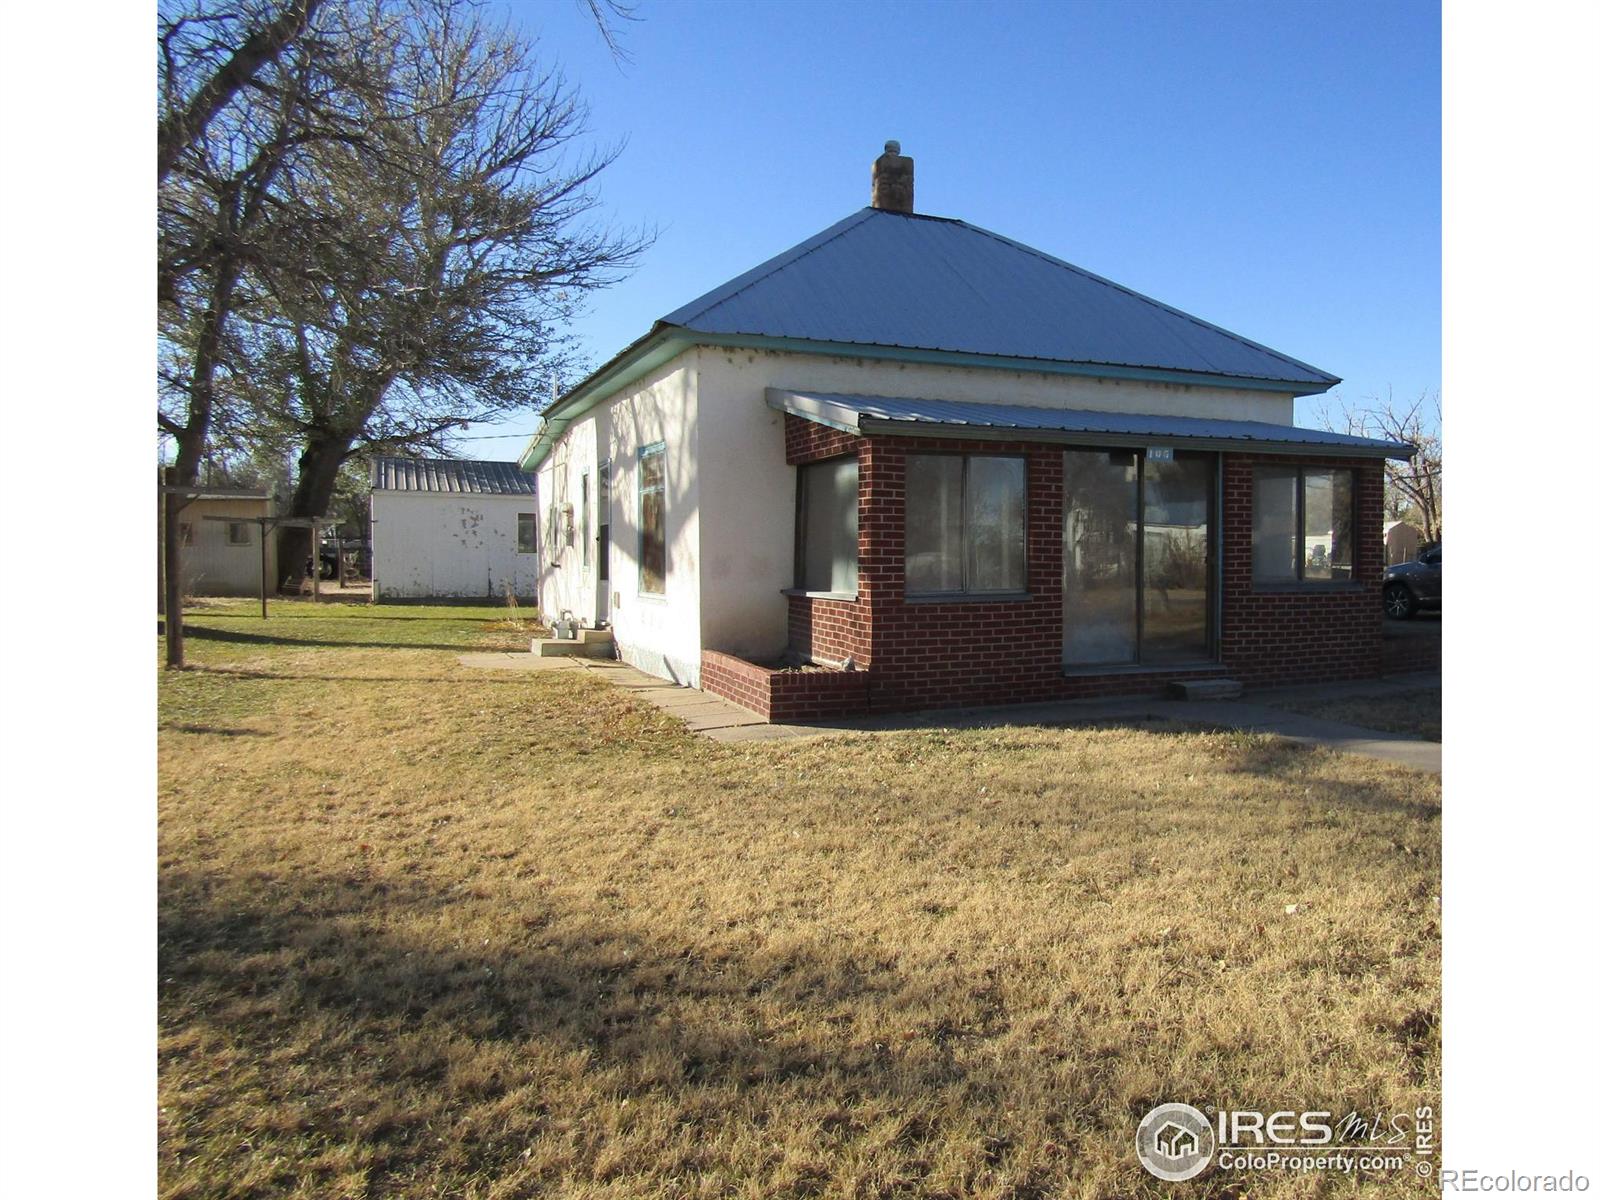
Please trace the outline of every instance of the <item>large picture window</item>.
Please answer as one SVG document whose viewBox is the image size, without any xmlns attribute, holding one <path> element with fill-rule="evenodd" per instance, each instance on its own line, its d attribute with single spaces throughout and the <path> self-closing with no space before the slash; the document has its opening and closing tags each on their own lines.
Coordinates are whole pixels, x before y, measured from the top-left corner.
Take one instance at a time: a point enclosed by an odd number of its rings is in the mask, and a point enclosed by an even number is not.
<svg viewBox="0 0 1600 1200">
<path fill-rule="evenodd" d="M 1253 507 L 1253 576 L 1258 583 L 1286 585 L 1346 582 L 1353 578 L 1354 504 L 1354 472 L 1346 468 L 1259 467 L 1255 473 Z"/>
<path fill-rule="evenodd" d="M 803 466 L 798 469 L 796 587 L 804 591 L 854 594 L 858 585 L 859 461 L 853 456 Z"/>
<path fill-rule="evenodd" d="M 665 532 L 665 445 L 658 442 L 639 451 L 639 591 L 648 594 L 664 594 L 667 568 L 667 548 Z"/>
<path fill-rule="evenodd" d="M 907 595 L 927 597 L 1019 593 L 1027 590 L 1026 543 L 1027 508 L 1025 459 L 1018 456 L 914 454 L 906 456 L 905 586 Z"/>
</svg>

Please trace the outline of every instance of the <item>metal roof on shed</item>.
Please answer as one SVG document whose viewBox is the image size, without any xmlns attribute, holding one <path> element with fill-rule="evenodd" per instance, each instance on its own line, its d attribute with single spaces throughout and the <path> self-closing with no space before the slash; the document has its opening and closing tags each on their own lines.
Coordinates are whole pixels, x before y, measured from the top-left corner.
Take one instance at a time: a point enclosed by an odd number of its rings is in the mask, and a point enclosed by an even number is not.
<svg viewBox="0 0 1600 1200">
<path fill-rule="evenodd" d="M 962 221 L 866 208 L 665 316 L 659 324 L 707 334 L 773 337 L 1081 364 L 1162 370 L 1304 385 L 1306 391 L 1321 391 L 1340 380 L 1332 375 L 1020 243 Z"/>
<path fill-rule="evenodd" d="M 383 490 L 440 493 L 461 493 L 531 495 L 535 492 L 534 476 L 521 470 L 516 462 L 448 459 L 412 459 L 393 457 L 379 457 L 372 460 L 372 490 Z"/>
<path fill-rule="evenodd" d="M 769 407 L 851 433 L 977 439 L 1044 440 L 1083 446 L 1148 446 L 1159 442 L 1181 449 L 1227 449 L 1277 453 L 1312 453 L 1344 456 L 1410 458 L 1414 448 L 1404 444 L 1265 422 L 1047 408 L 1031 406 L 789 391 L 767 389 Z"/>
</svg>

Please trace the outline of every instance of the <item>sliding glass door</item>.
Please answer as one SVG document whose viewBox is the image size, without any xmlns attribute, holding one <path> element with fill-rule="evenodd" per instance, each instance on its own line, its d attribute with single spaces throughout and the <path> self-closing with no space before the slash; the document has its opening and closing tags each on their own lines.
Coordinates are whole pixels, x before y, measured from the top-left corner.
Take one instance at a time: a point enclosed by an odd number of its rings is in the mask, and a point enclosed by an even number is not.
<svg viewBox="0 0 1600 1200">
<path fill-rule="evenodd" d="M 1196 454 L 1149 461 L 1141 451 L 1064 451 L 1063 578 L 1063 663 L 1070 667 L 1109 665 L 1169 665 L 1208 661 L 1212 656 L 1213 525 L 1215 456 Z"/>
<path fill-rule="evenodd" d="M 1068 665 L 1127 664 L 1137 661 L 1138 466 L 1133 452 L 1066 451 L 1064 478 L 1064 576 L 1065 610 L 1063 657 Z"/>
</svg>

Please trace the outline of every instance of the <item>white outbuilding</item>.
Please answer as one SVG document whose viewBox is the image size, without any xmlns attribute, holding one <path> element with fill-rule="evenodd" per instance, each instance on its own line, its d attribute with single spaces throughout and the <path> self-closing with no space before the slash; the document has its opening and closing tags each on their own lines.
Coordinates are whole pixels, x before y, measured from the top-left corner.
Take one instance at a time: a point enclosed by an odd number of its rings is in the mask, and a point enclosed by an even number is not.
<svg viewBox="0 0 1600 1200">
<path fill-rule="evenodd" d="M 536 596 L 539 571 L 538 515 L 535 477 L 512 462 L 381 457 L 373 460 L 370 502 L 374 600 L 504 598 L 509 592 L 522 599 Z"/>
</svg>

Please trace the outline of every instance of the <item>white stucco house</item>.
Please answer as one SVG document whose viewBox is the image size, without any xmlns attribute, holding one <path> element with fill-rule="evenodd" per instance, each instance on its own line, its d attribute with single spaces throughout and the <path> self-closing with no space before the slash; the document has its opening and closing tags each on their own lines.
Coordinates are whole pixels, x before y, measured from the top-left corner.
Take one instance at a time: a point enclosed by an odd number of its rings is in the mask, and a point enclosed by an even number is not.
<svg viewBox="0 0 1600 1200">
<path fill-rule="evenodd" d="M 539 570 L 538 510 L 535 478 L 510 462 L 382 457 L 373 459 L 370 504 L 374 600 L 459 599 L 503 599 L 509 591 L 522 600 L 536 595 Z"/>
<path fill-rule="evenodd" d="M 986 229 L 913 211 L 912 163 L 892 142 L 873 166 L 872 204 L 674 311 L 551 404 L 519 464 L 537 475 L 544 534 L 539 593 L 544 612 L 573 611 L 586 626 L 610 625 L 620 657 L 653 675 L 719 693 L 775 720 L 854 711 L 1124 693 L 1225 673 L 1259 682 L 1377 674 L 1381 639 L 1382 461 L 1410 447 L 1293 426 L 1295 397 L 1325 392 L 1338 378 Z M 1330 543 L 1311 555 L 1306 530 Z"/>
</svg>

